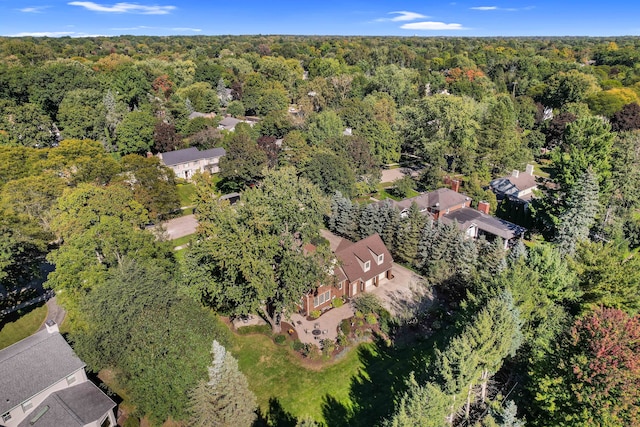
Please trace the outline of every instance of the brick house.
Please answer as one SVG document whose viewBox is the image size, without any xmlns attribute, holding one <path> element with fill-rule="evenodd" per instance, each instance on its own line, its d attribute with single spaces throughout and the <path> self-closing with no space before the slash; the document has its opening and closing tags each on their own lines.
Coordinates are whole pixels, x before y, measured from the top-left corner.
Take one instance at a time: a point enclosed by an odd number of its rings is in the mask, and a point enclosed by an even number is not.
<svg viewBox="0 0 640 427">
<path fill-rule="evenodd" d="M 333 299 L 338 298 L 350 299 L 360 293 L 365 292 L 381 285 L 387 280 L 392 278 L 393 258 L 377 233 L 355 243 L 343 239 L 335 252 L 337 264 L 333 271 L 333 283 L 320 285 L 315 291 L 304 296 L 301 306 L 304 314 L 309 315 L 311 311 L 317 310 L 321 311 L 330 307 Z"/>
<path fill-rule="evenodd" d="M 38 332 L 0 351 L 0 425 L 6 427 L 21 427 L 25 426 L 44 427 L 103 427 L 116 426 L 116 420 L 113 411 L 116 405 L 110 398 L 87 378 L 84 362 L 78 358 L 59 332 L 55 322 L 49 321 L 46 329 Z"/>
</svg>

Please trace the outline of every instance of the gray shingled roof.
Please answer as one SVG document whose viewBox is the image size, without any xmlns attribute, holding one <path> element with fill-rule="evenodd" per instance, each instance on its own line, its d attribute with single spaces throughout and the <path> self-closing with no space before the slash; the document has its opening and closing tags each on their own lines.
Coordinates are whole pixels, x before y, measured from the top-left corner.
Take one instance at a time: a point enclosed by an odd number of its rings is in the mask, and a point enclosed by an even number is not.
<svg viewBox="0 0 640 427">
<path fill-rule="evenodd" d="M 105 414 L 117 405 L 103 392 L 91 382 L 85 382 L 75 386 L 53 393 L 49 396 L 20 423 L 18 427 L 27 427 L 31 426 L 42 427 L 56 427 L 63 426 L 68 427 L 83 426 L 93 422 L 100 421 Z M 46 412 L 32 425 L 31 420 L 46 408 Z"/>
<path fill-rule="evenodd" d="M 489 185 L 495 192 L 502 195 L 515 196 L 521 191 L 532 188 L 536 188 L 537 184 L 536 177 L 527 173 L 520 172 L 517 178 L 513 175 L 492 180 Z"/>
<path fill-rule="evenodd" d="M 457 220 L 459 228 L 466 231 L 473 223 L 481 230 L 485 232 L 502 238 L 507 240 L 521 236 L 527 229 L 505 220 L 485 214 L 472 208 L 463 208 L 445 215 L 440 219 L 447 224 Z"/>
<path fill-rule="evenodd" d="M 84 368 L 85 364 L 76 356 L 72 349 L 59 333 L 48 333 L 45 329 L 0 351 L 0 414 L 4 413 L 32 397 L 48 387 L 75 372 Z"/>
<path fill-rule="evenodd" d="M 190 147 L 190 148 L 162 153 L 161 154 L 161 158 L 164 164 L 168 166 L 178 165 L 177 164 L 215 157 L 223 157 L 226 153 L 225 148 L 216 148 L 200 151 L 194 147 Z"/>
</svg>

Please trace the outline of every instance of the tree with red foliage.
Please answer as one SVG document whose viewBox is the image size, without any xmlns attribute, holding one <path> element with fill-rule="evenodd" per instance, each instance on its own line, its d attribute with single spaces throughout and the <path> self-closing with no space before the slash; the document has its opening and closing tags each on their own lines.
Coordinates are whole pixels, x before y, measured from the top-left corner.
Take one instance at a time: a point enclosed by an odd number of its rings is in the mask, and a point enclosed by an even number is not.
<svg viewBox="0 0 640 427">
<path fill-rule="evenodd" d="M 594 426 L 640 426 L 640 317 L 636 316 L 632 317 L 620 310 L 600 308 L 577 320 L 551 356 L 534 368 L 533 389 L 537 406 L 540 411 L 539 424 L 549 425 Z"/>
<path fill-rule="evenodd" d="M 266 155 L 268 160 L 268 167 L 272 168 L 277 165 L 279 148 L 276 142 L 276 138 L 272 136 L 260 136 L 257 140 L 258 145 Z"/>
<path fill-rule="evenodd" d="M 611 119 L 612 130 L 620 132 L 621 131 L 626 131 L 640 129 L 640 105 L 634 102 L 623 106 L 622 110 L 615 113 Z"/>
<path fill-rule="evenodd" d="M 181 136 L 177 133 L 174 125 L 160 121 L 156 123 L 154 130 L 154 148 L 156 152 L 166 152 L 176 150 L 182 143 Z"/>
</svg>

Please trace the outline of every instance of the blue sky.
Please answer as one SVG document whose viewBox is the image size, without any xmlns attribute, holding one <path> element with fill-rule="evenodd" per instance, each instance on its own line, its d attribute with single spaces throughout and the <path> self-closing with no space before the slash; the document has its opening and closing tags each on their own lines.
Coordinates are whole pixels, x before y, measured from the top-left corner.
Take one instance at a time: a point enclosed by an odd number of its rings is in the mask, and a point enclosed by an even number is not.
<svg viewBox="0 0 640 427">
<path fill-rule="evenodd" d="M 555 36 L 574 35 L 597 36 L 640 35 L 640 2 L 634 0 L 605 2 L 592 0 L 522 0 L 500 1 L 487 0 L 469 1 L 344 1 L 326 0 L 236 1 L 148 0 L 113 2 L 30 0 L 0 0 L 0 35 L 7 36 L 32 35 L 41 36 L 144 35 L 292 34 L 313 35 L 490 36 Z"/>
</svg>

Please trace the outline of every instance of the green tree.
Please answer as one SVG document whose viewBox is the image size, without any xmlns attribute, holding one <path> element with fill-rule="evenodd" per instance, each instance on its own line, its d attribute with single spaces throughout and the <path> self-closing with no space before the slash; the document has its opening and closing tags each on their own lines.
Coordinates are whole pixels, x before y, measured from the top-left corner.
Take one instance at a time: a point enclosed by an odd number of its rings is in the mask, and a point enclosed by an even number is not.
<svg viewBox="0 0 640 427">
<path fill-rule="evenodd" d="M 323 111 L 316 116 L 309 125 L 308 132 L 308 140 L 312 146 L 331 146 L 333 142 L 340 138 L 345 128 L 339 116 L 334 111 Z"/>
<path fill-rule="evenodd" d="M 239 369 L 237 361 L 224 347 L 214 340 L 212 346 L 211 353 L 213 357 L 212 363 L 209 367 L 209 381 L 201 380 L 196 387 L 189 392 L 189 403 L 190 425 L 196 427 L 247 427 L 252 426 L 256 418 L 255 412 L 257 405 L 256 398 L 249 388 L 246 378 Z"/>
<path fill-rule="evenodd" d="M 122 154 L 126 154 L 135 153 L 144 154 L 150 150 L 153 145 L 154 129 L 156 120 L 150 112 L 140 110 L 128 113 L 116 127 L 117 143 L 118 151 Z"/>
<path fill-rule="evenodd" d="M 2 131 L 6 132 L 8 142 L 12 144 L 38 148 L 49 147 L 56 141 L 55 129 L 52 121 L 40 107 L 35 104 L 28 103 L 18 106 L 6 108 L 0 122 L 0 126 Z"/>
<path fill-rule="evenodd" d="M 428 383 L 423 386 L 418 384 L 412 372 L 407 381 L 408 390 L 401 397 L 392 416 L 383 423 L 384 427 L 441 427 L 446 425 L 446 420 L 451 402 L 449 396 L 445 395 L 438 385 L 432 383 Z"/>
<path fill-rule="evenodd" d="M 220 176 L 225 181 L 223 185 L 226 189 L 233 191 L 241 190 L 245 186 L 254 182 L 263 176 L 263 170 L 267 164 L 267 155 L 262 151 L 248 133 L 236 131 L 230 138 L 226 151 L 226 155 L 220 159 Z"/>
<path fill-rule="evenodd" d="M 303 170 L 302 175 L 318 186 L 326 194 L 332 194 L 339 190 L 343 194 L 348 196 L 352 195 L 354 191 L 355 177 L 350 164 L 344 157 L 340 157 L 331 153 L 319 152 L 311 158 L 309 162 Z"/>
<path fill-rule="evenodd" d="M 103 102 L 104 94 L 96 89 L 77 89 L 66 93 L 59 106 L 59 110 L 57 115 L 60 125 L 62 134 L 64 138 L 88 139 L 99 140 L 103 139 L 105 135 L 106 119 L 106 109 Z"/>
<path fill-rule="evenodd" d="M 225 339 L 224 327 L 219 325 L 210 313 L 201 308 L 192 300 L 180 295 L 173 277 L 163 268 L 147 260 L 136 262 L 126 258 L 115 268 L 109 270 L 104 286 L 95 287 L 82 302 L 82 310 L 85 326 L 76 329 L 72 336 L 75 350 L 94 372 L 106 367 L 118 370 L 132 400 L 140 412 L 148 415 L 156 424 L 169 418 L 182 419 L 187 418 L 188 393 L 206 374 L 207 366 L 210 361 L 209 346 L 213 339 Z"/>
</svg>

